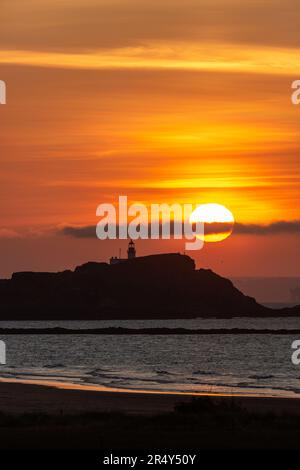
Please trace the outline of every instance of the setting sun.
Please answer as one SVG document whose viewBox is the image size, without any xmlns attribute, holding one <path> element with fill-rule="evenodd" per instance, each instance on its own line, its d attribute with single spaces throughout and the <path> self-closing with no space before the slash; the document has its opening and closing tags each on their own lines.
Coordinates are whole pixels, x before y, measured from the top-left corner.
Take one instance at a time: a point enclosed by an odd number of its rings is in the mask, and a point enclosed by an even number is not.
<svg viewBox="0 0 300 470">
<path fill-rule="evenodd" d="M 198 235 L 197 237 L 204 240 L 206 242 L 218 242 L 223 240 L 230 236 L 232 232 L 234 224 L 234 219 L 233 215 L 229 209 L 222 205 L 214 203 L 204 204 L 197 207 L 193 212 L 190 217 L 190 223 L 203 222 L 204 224 L 204 235 Z"/>
</svg>

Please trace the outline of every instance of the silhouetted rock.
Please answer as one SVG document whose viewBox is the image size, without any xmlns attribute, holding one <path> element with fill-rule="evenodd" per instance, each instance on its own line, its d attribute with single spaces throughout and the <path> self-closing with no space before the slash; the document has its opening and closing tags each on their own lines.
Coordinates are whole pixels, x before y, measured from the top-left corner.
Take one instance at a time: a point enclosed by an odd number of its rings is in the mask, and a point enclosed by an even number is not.
<svg viewBox="0 0 300 470">
<path fill-rule="evenodd" d="M 90 262 L 76 268 L 74 272 L 70 271 L 55 273 L 22 272 L 14 273 L 11 279 L 0 281 L 0 320 L 30 319 L 117 319 L 178 318 L 248 316 L 275 315 L 277 312 L 260 305 L 252 298 L 244 295 L 228 280 L 219 276 L 210 270 L 196 270 L 194 262 L 190 257 L 178 254 L 164 254 L 135 258 L 119 264 L 111 265 L 104 263 Z"/>
</svg>

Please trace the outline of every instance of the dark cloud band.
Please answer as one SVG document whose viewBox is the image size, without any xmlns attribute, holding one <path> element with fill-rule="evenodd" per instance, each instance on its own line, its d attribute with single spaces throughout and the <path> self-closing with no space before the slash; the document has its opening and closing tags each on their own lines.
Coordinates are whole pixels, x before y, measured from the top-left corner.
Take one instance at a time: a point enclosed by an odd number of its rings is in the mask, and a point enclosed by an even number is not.
<svg viewBox="0 0 300 470">
<path fill-rule="evenodd" d="M 267 225 L 253 224 L 246 224 L 236 223 L 234 227 L 234 233 L 241 235 L 257 235 L 264 236 L 268 235 L 291 234 L 300 234 L 300 220 L 295 221 L 280 221 L 272 223 Z M 74 238 L 96 238 L 96 226 L 91 226 L 82 227 L 68 226 L 61 229 L 59 233 L 66 236 L 70 236 Z M 216 233 L 222 231 L 219 226 L 217 230 L 209 230 L 209 233 Z M 173 233 L 173 224 L 171 224 L 171 233 Z M 224 227 L 224 231 L 226 231 L 226 227 Z"/>
<path fill-rule="evenodd" d="M 239 234 L 266 235 L 289 234 L 295 234 L 300 233 L 300 220 L 298 221 L 280 221 L 272 223 L 267 225 L 251 224 L 243 224 L 237 223 L 235 224 L 234 233 Z"/>
</svg>

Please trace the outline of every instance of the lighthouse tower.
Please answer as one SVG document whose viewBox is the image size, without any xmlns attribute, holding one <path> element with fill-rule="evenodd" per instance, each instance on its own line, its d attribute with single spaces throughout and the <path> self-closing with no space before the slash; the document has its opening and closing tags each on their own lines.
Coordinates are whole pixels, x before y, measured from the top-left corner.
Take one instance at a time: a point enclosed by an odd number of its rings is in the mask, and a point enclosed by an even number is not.
<svg viewBox="0 0 300 470">
<path fill-rule="evenodd" d="M 127 253 L 128 257 L 128 261 L 130 259 L 132 259 L 136 257 L 136 252 L 135 245 L 133 241 L 134 240 L 130 240 L 128 247 Z"/>
</svg>

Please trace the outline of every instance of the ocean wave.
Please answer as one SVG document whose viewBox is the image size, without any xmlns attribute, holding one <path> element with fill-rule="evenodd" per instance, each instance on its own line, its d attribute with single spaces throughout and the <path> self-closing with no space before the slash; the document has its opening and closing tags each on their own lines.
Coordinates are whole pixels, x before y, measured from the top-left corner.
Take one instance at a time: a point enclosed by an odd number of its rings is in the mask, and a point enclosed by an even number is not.
<svg viewBox="0 0 300 470">
<path fill-rule="evenodd" d="M 118 369 L 104 368 L 97 367 L 97 368 L 91 370 L 86 372 L 88 375 L 97 376 L 101 376 L 107 374 L 115 374 L 120 372 Z"/>
<path fill-rule="evenodd" d="M 276 377 L 275 376 L 271 374 L 269 375 L 265 375 L 253 374 L 255 375 L 250 375 L 249 378 L 252 379 L 261 380 L 268 379 Z"/>
<path fill-rule="evenodd" d="M 56 369 L 60 368 L 64 368 L 65 366 L 65 364 L 57 363 L 59 364 L 46 364 L 42 366 L 45 368 L 50 369 L 54 368 L 52 369 L 58 368 Z"/>
<path fill-rule="evenodd" d="M 217 372 L 211 371 L 198 370 L 191 373 L 194 375 L 219 375 L 221 374 L 215 373 Z"/>
</svg>

